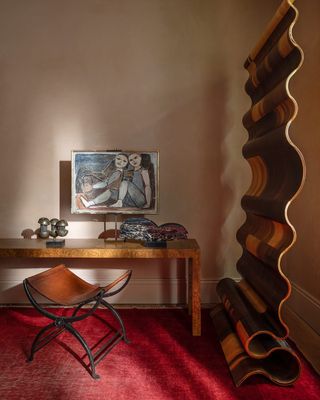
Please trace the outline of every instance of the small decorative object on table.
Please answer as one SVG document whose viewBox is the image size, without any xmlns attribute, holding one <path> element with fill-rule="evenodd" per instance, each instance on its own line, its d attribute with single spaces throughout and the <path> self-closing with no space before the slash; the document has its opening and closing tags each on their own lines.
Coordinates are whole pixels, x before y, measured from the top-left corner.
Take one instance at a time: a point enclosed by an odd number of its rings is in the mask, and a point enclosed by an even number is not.
<svg viewBox="0 0 320 400">
<path fill-rule="evenodd" d="M 50 224 L 50 223 L 49 219 L 45 217 L 41 217 L 38 221 L 39 225 L 40 223 L 40 228 L 38 232 L 38 236 L 41 238 L 45 239 L 49 237 L 49 234 L 48 227 Z"/>
<path fill-rule="evenodd" d="M 56 239 L 58 236 L 63 237 L 67 235 L 68 231 L 65 226 L 68 226 L 68 222 L 64 220 L 59 220 L 56 218 L 52 218 L 50 221 L 47 217 L 43 217 L 38 220 L 38 222 L 40 225 L 40 229 L 38 234 L 40 238 L 47 239 L 50 235 L 53 239 L 46 240 L 46 247 L 63 247 L 65 243 L 65 239 Z M 51 225 L 51 230 L 47 230 L 49 225 Z"/>
<path fill-rule="evenodd" d="M 120 237 L 126 240 L 127 239 L 140 240 L 144 241 L 144 245 L 147 247 L 166 247 L 166 242 L 172 240 L 183 239 L 187 239 L 188 232 L 181 224 L 173 223 L 166 223 L 159 226 L 152 221 L 146 218 L 128 218 L 120 227 Z"/>
</svg>

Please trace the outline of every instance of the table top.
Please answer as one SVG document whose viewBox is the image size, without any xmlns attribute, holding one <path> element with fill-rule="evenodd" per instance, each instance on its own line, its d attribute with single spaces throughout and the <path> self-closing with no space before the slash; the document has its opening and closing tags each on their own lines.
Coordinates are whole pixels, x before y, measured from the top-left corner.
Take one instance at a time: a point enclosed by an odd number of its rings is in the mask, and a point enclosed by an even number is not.
<svg viewBox="0 0 320 400">
<path fill-rule="evenodd" d="M 64 247 L 46 247 L 46 240 L 42 239 L 0 239 L 0 257 L 64 258 L 183 258 L 192 257 L 200 251 L 199 247 L 195 239 L 178 240 L 168 241 L 166 248 L 150 247 L 145 247 L 142 242 L 136 241 L 131 241 L 95 239 L 66 239 Z"/>
</svg>

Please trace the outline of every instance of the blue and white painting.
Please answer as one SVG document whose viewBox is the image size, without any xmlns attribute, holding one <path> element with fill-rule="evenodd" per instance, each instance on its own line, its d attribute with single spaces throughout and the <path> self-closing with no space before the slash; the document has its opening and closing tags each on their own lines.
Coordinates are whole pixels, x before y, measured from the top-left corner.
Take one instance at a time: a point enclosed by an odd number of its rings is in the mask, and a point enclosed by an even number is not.
<svg viewBox="0 0 320 400">
<path fill-rule="evenodd" d="M 72 198 L 71 213 L 83 213 L 98 214 L 111 213 L 154 214 L 158 212 L 158 208 L 159 156 L 158 152 L 136 151 L 72 151 Z"/>
</svg>

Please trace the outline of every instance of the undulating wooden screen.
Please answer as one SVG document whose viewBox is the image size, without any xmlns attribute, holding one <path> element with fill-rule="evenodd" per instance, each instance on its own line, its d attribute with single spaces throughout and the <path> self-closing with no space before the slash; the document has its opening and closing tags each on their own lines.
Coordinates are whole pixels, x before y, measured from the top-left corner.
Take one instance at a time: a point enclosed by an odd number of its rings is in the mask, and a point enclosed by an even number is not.
<svg viewBox="0 0 320 400">
<path fill-rule="evenodd" d="M 292 5 L 294 0 L 284 0 L 267 27 L 265 32 L 247 59 L 244 66 L 250 74 L 244 88 L 252 101 L 251 109 L 243 116 L 243 123 L 248 132 L 249 138 L 243 148 L 243 155 L 252 169 L 252 183 L 242 199 L 242 207 L 246 213 L 246 220 L 237 233 L 237 238 L 243 249 L 243 253 L 237 264 L 237 269 L 243 279 L 239 282 L 226 278 L 219 282 L 216 290 L 222 302 L 214 308 L 211 315 L 235 384 L 239 386 L 245 379 L 254 374 L 263 374 L 274 382 L 281 385 L 290 385 L 298 378 L 300 370 L 300 361 L 286 341 L 289 331 L 282 318 L 281 309 L 291 292 L 291 284 L 282 271 L 281 264 L 283 256 L 293 244 L 296 238 L 296 233 L 287 216 L 288 206 L 301 189 L 305 174 L 305 167 L 302 155 L 289 138 L 289 127 L 297 112 L 297 105 L 288 88 L 289 80 L 302 64 L 303 53 L 293 39 L 292 30 L 298 15 L 297 9 Z"/>
</svg>

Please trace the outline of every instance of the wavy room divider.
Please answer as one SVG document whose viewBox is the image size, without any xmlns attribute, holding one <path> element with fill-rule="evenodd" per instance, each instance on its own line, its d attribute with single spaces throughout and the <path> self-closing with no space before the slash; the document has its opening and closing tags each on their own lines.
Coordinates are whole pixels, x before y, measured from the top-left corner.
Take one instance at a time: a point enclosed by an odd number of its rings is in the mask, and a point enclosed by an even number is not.
<svg viewBox="0 0 320 400">
<path fill-rule="evenodd" d="M 243 116 L 243 123 L 248 132 L 248 140 L 243 149 L 243 154 L 252 169 L 252 181 L 250 187 L 243 197 L 241 204 L 246 213 L 246 220 L 237 233 L 237 239 L 243 249 L 243 253 L 237 263 L 237 269 L 242 277 L 240 283 L 226 277 L 218 283 L 217 292 L 221 300 L 211 313 L 216 330 L 234 382 L 238 386 L 251 375 L 261 374 L 280 385 L 290 385 L 299 377 L 300 363 L 298 358 L 285 340 L 288 336 L 289 330 L 282 318 L 281 310 L 291 291 L 290 282 L 283 273 L 281 265 L 283 256 L 296 240 L 296 232 L 288 218 L 287 209 L 302 187 L 305 175 L 305 166 L 302 155 L 290 139 L 288 129 L 297 112 L 297 105 L 288 88 L 289 80 L 302 64 L 304 54 L 292 38 L 292 30 L 298 16 L 298 11 L 292 4 L 294 0 L 283 0 L 258 43 L 247 59 L 244 66 L 250 74 L 244 89 L 252 101 L 251 109 Z"/>
</svg>

